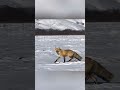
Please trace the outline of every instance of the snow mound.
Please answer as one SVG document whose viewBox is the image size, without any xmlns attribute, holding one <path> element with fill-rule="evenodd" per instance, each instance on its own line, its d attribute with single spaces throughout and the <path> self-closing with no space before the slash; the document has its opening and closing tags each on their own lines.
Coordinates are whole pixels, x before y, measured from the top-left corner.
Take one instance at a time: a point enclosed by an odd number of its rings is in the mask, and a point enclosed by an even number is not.
<svg viewBox="0 0 120 90">
<path fill-rule="evenodd" d="M 44 29 L 54 29 L 63 30 L 67 29 L 76 30 L 85 30 L 85 24 L 83 23 L 85 23 L 84 19 L 36 19 L 35 22 L 35 28 Z"/>
</svg>

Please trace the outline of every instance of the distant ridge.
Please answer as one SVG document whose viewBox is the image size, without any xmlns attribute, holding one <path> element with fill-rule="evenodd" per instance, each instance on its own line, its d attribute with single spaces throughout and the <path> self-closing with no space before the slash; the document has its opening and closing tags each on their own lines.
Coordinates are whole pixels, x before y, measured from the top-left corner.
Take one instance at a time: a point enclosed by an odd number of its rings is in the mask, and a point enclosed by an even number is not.
<svg viewBox="0 0 120 90">
<path fill-rule="evenodd" d="M 86 13 L 85 18 L 86 16 L 86 22 L 120 22 L 120 2 L 117 0 L 86 0 Z"/>
<path fill-rule="evenodd" d="M 85 31 L 83 30 L 77 30 L 79 31 L 67 29 L 61 31 L 56 29 L 57 30 L 49 29 L 36 29 L 35 31 L 35 35 L 85 35 Z"/>
<path fill-rule="evenodd" d="M 116 0 L 86 0 L 86 8 L 92 10 L 102 10 L 115 9 L 120 9 L 120 2 L 119 2 Z"/>
<path fill-rule="evenodd" d="M 16 8 L 6 5 L 0 5 L 0 22 L 34 22 L 34 15 L 35 17 L 34 12 L 34 8 Z"/>
</svg>

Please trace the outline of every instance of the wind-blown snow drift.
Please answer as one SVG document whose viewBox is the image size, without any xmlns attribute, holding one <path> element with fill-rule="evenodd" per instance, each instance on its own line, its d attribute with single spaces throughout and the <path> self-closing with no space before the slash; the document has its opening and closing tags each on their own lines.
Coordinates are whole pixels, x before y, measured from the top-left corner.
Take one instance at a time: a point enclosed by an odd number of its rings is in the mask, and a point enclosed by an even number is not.
<svg viewBox="0 0 120 90">
<path fill-rule="evenodd" d="M 35 28 L 44 29 L 54 29 L 63 30 L 67 29 L 76 30 L 85 30 L 85 20 L 83 19 L 36 19 L 35 22 Z"/>
</svg>

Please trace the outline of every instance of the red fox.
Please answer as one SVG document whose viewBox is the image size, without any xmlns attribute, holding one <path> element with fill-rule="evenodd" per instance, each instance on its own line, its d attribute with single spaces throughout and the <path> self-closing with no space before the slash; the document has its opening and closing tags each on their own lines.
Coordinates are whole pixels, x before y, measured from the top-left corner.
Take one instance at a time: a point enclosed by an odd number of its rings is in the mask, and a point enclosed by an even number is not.
<svg viewBox="0 0 120 90">
<path fill-rule="evenodd" d="M 97 78 L 96 80 L 95 75 L 108 82 L 110 82 L 113 77 L 113 74 L 106 69 L 100 64 L 91 58 L 89 57 L 85 57 L 85 80 L 88 80 L 90 77 L 96 84 L 97 82 Z"/>
<path fill-rule="evenodd" d="M 56 53 L 59 55 L 59 56 L 54 63 L 56 63 L 58 60 L 59 59 L 62 57 L 64 58 L 64 63 L 67 61 L 65 59 L 66 56 L 67 58 L 67 56 L 71 59 L 66 62 L 68 62 L 69 62 L 74 58 L 75 58 L 80 61 L 81 61 L 82 57 L 79 55 L 74 51 L 67 49 L 68 50 L 64 50 L 60 48 L 55 48 Z"/>
</svg>

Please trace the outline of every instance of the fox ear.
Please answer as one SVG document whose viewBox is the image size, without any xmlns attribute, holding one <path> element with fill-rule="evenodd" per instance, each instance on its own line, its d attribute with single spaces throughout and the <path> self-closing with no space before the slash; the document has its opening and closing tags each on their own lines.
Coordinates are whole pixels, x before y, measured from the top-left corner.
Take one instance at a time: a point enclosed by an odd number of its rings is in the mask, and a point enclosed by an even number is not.
<svg viewBox="0 0 120 90">
<path fill-rule="evenodd" d="M 55 49 L 56 51 L 56 47 L 55 45 Z"/>
<path fill-rule="evenodd" d="M 57 50 L 56 46 L 55 49 L 56 50 Z"/>
</svg>

